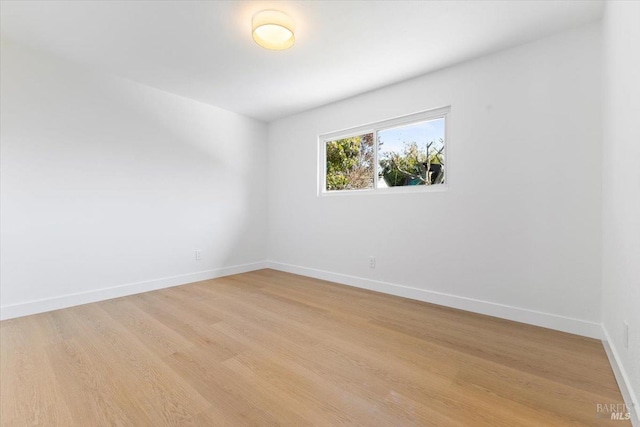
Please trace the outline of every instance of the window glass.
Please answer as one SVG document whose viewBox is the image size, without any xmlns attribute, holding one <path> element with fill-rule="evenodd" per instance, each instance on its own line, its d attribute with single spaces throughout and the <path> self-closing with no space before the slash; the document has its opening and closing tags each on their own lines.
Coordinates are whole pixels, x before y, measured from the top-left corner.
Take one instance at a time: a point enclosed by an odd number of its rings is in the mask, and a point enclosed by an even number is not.
<svg viewBox="0 0 640 427">
<path fill-rule="evenodd" d="M 326 191 L 347 190 L 353 190 L 370 189 L 374 187 L 374 133 L 365 133 L 365 134 L 338 139 L 333 140 L 326 142 Z"/>
<path fill-rule="evenodd" d="M 445 183 L 445 118 L 440 118 L 381 130 L 377 132 L 378 159 L 377 188 L 420 185 L 436 185 Z"/>
</svg>

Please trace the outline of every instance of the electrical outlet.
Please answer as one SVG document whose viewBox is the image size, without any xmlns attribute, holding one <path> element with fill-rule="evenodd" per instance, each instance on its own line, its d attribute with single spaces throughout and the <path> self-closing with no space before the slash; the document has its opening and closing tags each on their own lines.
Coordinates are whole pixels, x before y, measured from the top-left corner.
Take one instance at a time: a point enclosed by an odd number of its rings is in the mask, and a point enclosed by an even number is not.
<svg viewBox="0 0 640 427">
<path fill-rule="evenodd" d="M 628 349 L 629 347 L 629 325 L 627 321 L 623 322 L 623 343 L 624 347 Z"/>
<path fill-rule="evenodd" d="M 370 256 L 369 259 L 369 266 L 371 269 L 375 269 L 376 265 L 376 260 L 374 256 Z"/>
<path fill-rule="evenodd" d="M 196 250 L 195 253 L 195 259 L 197 260 L 201 260 L 202 258 L 202 251 L 200 250 Z"/>
</svg>

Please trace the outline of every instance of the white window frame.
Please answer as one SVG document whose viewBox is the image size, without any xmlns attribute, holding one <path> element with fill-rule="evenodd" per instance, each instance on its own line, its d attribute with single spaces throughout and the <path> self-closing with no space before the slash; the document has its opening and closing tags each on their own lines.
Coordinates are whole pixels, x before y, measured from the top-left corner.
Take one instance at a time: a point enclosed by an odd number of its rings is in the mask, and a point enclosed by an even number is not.
<svg viewBox="0 0 640 427">
<path fill-rule="evenodd" d="M 447 191 L 450 186 L 451 173 L 450 162 L 450 138 L 449 131 L 451 106 L 424 111 L 369 124 L 323 134 L 318 137 L 318 196 L 337 196 L 367 194 L 389 194 L 435 192 Z M 444 134 L 444 147 L 446 175 L 444 184 L 432 185 L 419 185 L 378 188 L 378 178 L 377 174 L 378 162 L 378 132 L 388 129 L 441 118 L 445 119 Z M 374 179 L 374 187 L 369 189 L 343 190 L 326 191 L 326 144 L 331 141 L 365 134 L 374 133 L 374 162 L 375 166 Z"/>
</svg>

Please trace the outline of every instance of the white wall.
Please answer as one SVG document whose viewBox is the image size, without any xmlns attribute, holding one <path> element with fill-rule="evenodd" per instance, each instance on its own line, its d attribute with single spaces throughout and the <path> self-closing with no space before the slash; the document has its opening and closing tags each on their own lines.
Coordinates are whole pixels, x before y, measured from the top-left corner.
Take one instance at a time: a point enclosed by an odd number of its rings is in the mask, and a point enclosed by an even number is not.
<svg viewBox="0 0 640 427">
<path fill-rule="evenodd" d="M 609 344 L 613 349 L 624 372 L 637 412 L 640 408 L 638 398 L 640 391 L 640 77 L 640 3 L 609 1 L 606 6 L 603 24 L 604 71 L 603 217 L 603 324 L 608 336 Z M 623 324 L 626 320 L 629 325 L 629 348 L 624 347 L 623 339 Z"/>
<path fill-rule="evenodd" d="M 174 284 L 184 283 L 242 269 L 218 269 L 262 261 L 266 258 L 266 183 L 266 124 L 243 116 L 121 79 L 95 73 L 3 40 L 1 54 L 1 243 L 1 301 L 3 318 Z M 195 261 L 194 250 L 202 250 L 203 260 Z"/>
<path fill-rule="evenodd" d="M 600 27 L 596 24 L 483 58 L 271 123 L 269 129 L 269 255 L 274 267 L 330 279 L 595 336 L 600 335 L 601 228 L 601 194 Z M 450 104 L 449 191 L 436 193 L 317 197 L 317 135 Z M 370 66 L 399 66 L 373 57 Z M 368 267 L 369 255 L 378 257 L 375 270 Z"/>
</svg>

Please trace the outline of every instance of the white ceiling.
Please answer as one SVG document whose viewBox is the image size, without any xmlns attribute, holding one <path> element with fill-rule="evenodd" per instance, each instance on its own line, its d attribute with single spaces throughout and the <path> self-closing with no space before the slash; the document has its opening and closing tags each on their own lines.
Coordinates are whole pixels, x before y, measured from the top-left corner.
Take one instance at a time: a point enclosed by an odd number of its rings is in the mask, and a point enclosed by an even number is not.
<svg viewBox="0 0 640 427">
<path fill-rule="evenodd" d="M 495 51 L 516 45 L 599 19 L 602 13 L 603 1 L 219 1 L 4 1 L 0 3 L 2 37 L 117 75 L 154 87 L 267 121 L 325 104 Z M 254 12 L 274 7 L 286 12 L 296 20 L 296 44 L 291 50 L 277 52 L 262 49 L 252 41 L 250 23 Z"/>
</svg>

